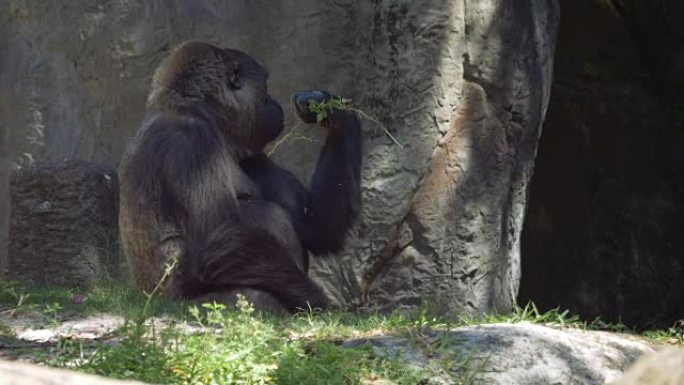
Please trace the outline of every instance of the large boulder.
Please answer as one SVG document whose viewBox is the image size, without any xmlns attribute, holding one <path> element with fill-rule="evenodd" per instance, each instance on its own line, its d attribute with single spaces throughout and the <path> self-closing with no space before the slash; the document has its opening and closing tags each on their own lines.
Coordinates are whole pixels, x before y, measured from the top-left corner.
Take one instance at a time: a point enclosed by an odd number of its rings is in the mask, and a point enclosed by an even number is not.
<svg viewBox="0 0 684 385">
<path fill-rule="evenodd" d="M 12 205 L 10 225 L 9 263 L 7 278 L 20 280 L 33 284 L 72 286 L 92 286 L 100 275 L 116 275 L 118 256 L 117 250 L 118 182 L 116 174 L 112 169 L 99 165 L 82 162 L 65 162 L 55 165 L 38 165 L 13 171 L 11 182 L 11 197 Z"/>
<path fill-rule="evenodd" d="M 672 348 L 649 354 L 638 360 L 635 365 L 630 368 L 621 379 L 611 384 L 613 385 L 678 385 L 684 383 L 684 349 L 679 349 Z"/>
<path fill-rule="evenodd" d="M 472 314 L 511 308 L 517 293 L 520 270 L 519 243 L 529 179 L 550 91 L 555 37 L 559 16 L 558 0 L 363 1 L 359 0 L 303 0 L 295 2 L 202 0 L 189 2 L 98 2 L 79 0 L 59 4 L 34 1 L 9 1 L 0 15 L 0 25 L 5 37 L 0 48 L 0 95 L 9 95 L 10 113 L 0 111 L 0 119 L 12 128 L 12 161 L 17 164 L 57 160 L 66 155 L 117 165 L 126 142 L 140 125 L 152 72 L 173 46 L 189 38 L 244 50 L 262 61 L 270 71 L 269 92 L 284 101 L 295 91 L 316 86 L 345 96 L 384 125 L 402 146 L 396 144 L 373 121 L 364 121 L 363 213 L 351 242 L 339 258 L 317 261 L 311 269 L 336 305 L 348 306 L 408 307 L 429 299 L 447 310 Z M 324 132 L 316 127 L 302 127 L 273 154 L 277 162 L 292 168 L 301 179 L 307 180 L 322 144 Z M 288 108 L 287 123 L 295 124 Z"/>
<path fill-rule="evenodd" d="M 462 327 L 446 332 L 428 332 L 417 337 L 417 341 L 400 337 L 380 337 L 344 342 L 347 347 L 369 346 L 377 353 L 400 358 L 413 367 L 436 368 L 442 371 L 439 383 L 479 383 L 497 385 L 602 385 L 615 380 L 642 355 L 653 351 L 654 347 L 648 342 L 629 335 L 567 328 L 557 328 L 527 323 L 511 324 L 502 323 L 477 326 Z M 457 381 L 469 377 L 470 381 Z"/>
</svg>

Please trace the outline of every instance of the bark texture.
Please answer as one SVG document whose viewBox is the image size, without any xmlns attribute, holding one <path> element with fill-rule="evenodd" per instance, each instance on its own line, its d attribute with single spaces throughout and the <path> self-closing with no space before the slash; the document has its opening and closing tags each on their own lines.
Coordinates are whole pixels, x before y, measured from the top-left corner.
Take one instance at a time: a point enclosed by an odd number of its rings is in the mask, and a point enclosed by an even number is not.
<svg viewBox="0 0 684 385">
<path fill-rule="evenodd" d="M 12 204 L 10 230 L 8 278 L 35 284 L 90 287 L 94 284 L 100 274 L 118 275 L 117 251 L 118 183 L 114 170 L 83 162 L 69 162 L 55 165 L 36 165 L 15 171 L 12 176 L 10 192 Z"/>
</svg>

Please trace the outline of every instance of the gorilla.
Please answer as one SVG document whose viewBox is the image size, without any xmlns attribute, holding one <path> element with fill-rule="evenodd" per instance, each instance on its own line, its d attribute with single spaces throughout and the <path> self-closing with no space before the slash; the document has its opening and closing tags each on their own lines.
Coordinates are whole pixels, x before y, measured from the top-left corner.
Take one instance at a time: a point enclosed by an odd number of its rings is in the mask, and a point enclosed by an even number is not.
<svg viewBox="0 0 684 385">
<path fill-rule="evenodd" d="M 264 154 L 264 147 L 281 133 L 283 126 L 283 109 L 267 92 L 267 70 L 246 53 L 233 49 L 224 49 L 202 42 L 185 42 L 175 49 L 156 71 L 147 103 L 147 112 L 141 127 L 126 149 L 120 167 L 121 186 L 119 219 L 122 245 L 134 283 L 139 289 L 150 292 L 161 279 L 167 264 L 177 261 L 176 268 L 163 285 L 165 295 L 176 298 L 232 302 L 240 292 L 260 310 L 293 312 L 303 308 L 326 308 L 327 300 L 321 288 L 308 276 L 309 252 L 320 257 L 337 252 L 343 247 L 348 232 L 360 211 L 361 132 L 357 115 L 351 111 L 334 109 L 320 124 L 328 134 L 307 189 L 290 171 L 280 167 Z M 324 90 L 297 92 L 292 99 L 294 110 L 304 123 L 316 123 L 316 116 L 308 109 L 311 101 L 323 102 L 333 97 Z"/>
</svg>

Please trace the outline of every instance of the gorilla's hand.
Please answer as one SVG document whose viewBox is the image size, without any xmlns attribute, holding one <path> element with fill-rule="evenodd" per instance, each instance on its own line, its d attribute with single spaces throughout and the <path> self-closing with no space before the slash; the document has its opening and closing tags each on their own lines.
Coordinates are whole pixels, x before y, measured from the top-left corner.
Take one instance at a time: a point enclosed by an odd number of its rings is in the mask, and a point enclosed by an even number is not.
<svg viewBox="0 0 684 385">
<path fill-rule="evenodd" d="M 327 101 L 334 97 L 325 91 L 319 90 L 312 90 L 308 91 L 301 91 L 292 95 L 292 103 L 297 114 L 302 121 L 306 123 L 316 123 L 316 114 L 309 110 L 310 102 L 314 101 L 318 103 L 326 102 Z"/>
</svg>

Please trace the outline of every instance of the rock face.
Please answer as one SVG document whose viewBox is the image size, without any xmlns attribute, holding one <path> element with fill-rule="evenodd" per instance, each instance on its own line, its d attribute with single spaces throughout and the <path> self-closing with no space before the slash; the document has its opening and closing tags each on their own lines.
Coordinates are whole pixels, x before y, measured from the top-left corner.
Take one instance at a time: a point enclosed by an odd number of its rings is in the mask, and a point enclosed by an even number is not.
<svg viewBox="0 0 684 385">
<path fill-rule="evenodd" d="M 539 130 L 548 101 L 557 12 L 553 2 L 468 1 L 443 4 L 439 2 L 421 3 L 408 1 L 375 10 L 377 25 L 364 40 L 372 42 L 369 57 L 361 72 L 369 77 L 362 104 L 373 108 L 405 147 L 389 146 L 376 140 L 368 142 L 364 176 L 364 209 L 358 238 L 344 255 L 341 263 L 319 264 L 317 271 L 331 294 L 340 301 L 391 307 L 415 305 L 426 299 L 435 301 L 442 309 L 468 313 L 510 309 L 518 289 L 519 271 L 519 240 L 525 202 L 525 187 L 530 178 Z"/>
<path fill-rule="evenodd" d="M 42 166 L 38 165 L 16 171 L 12 174 L 11 187 L 12 210 L 11 215 L 8 278 L 21 280 L 31 283 L 70 286 L 92 286 L 99 274 L 116 275 L 118 258 L 116 249 L 118 206 L 118 181 L 114 171 L 105 167 L 82 162 L 66 162 L 58 165 Z"/>
<path fill-rule="evenodd" d="M 7 250 L 8 246 L 10 201 L 9 200 L 9 176 L 10 162 L 14 155 L 10 153 L 9 133 L 10 129 L 10 124 L 6 121 L 6 117 L 11 116 L 15 107 L 12 102 L 11 94 L 6 88 L 8 85 L 4 82 L 10 80 L 0 74 L 0 121 L 4 122 L 0 126 L 0 279 L 3 277 L 6 271 L 8 260 Z M 0 52 L 5 52 L 7 41 L 0 39 Z M 7 36 L 7 26 L 3 24 L 0 27 L 0 35 Z M 1 16 L 5 11 L 4 9 L 0 11 L 0 22 L 6 21 L 6 17 Z M 0 59 L 0 68 L 4 68 L 3 59 Z M 1 9 L 5 6 L 0 6 Z"/>
<path fill-rule="evenodd" d="M 3 124 L 0 128 L 0 278 L 3 277 L 6 271 L 8 260 L 7 252 L 9 231 L 9 214 L 10 210 L 9 191 L 9 169 L 8 132 Z"/>
<path fill-rule="evenodd" d="M 67 370 L 50 368 L 13 361 L 8 361 L 0 360 L 0 382 L 4 385 L 144 385 L 140 382 L 130 381 L 122 381 L 107 379 L 99 376 L 89 375 Z"/>
<path fill-rule="evenodd" d="M 304 0 L 296 2 L 202 0 L 190 2 L 147 1 L 143 2 L 73 1 L 65 4 L 9 0 L 0 14 L 0 25 L 6 37 L 0 47 L 0 94 L 10 99 L 14 113 L 3 113 L 0 118 L 11 127 L 12 161 L 18 167 L 36 160 L 54 161 L 69 156 L 116 165 L 125 145 L 142 120 L 144 103 L 152 71 L 172 47 L 185 39 L 195 39 L 242 49 L 262 61 L 270 72 L 270 93 L 285 101 L 293 91 L 315 87 L 346 96 L 388 128 L 401 145 L 395 145 L 381 129 L 368 120 L 364 125 L 363 213 L 354 237 L 340 257 L 316 262 L 311 269 L 336 305 L 348 306 L 408 307 L 426 300 L 436 301 L 443 309 L 472 314 L 510 308 L 517 293 L 520 270 L 519 243 L 526 197 L 537 143 L 550 92 L 553 55 L 559 12 L 557 0 L 441 0 L 417 1 Z M 274 153 L 276 161 L 293 169 L 300 178 L 307 179 L 320 149 L 324 133 L 318 127 L 304 127 Z"/>
<path fill-rule="evenodd" d="M 636 364 L 631 368 L 627 372 L 620 380 L 613 383 L 612 385 L 675 385 L 684 383 L 684 350 L 672 348 L 650 354 L 638 360 Z"/>
<path fill-rule="evenodd" d="M 469 376 L 478 383 L 497 385 L 601 385 L 619 378 L 627 367 L 643 354 L 653 351 L 653 347 L 646 342 L 630 336 L 604 332 L 586 331 L 574 329 L 560 329 L 532 324 L 493 324 L 480 326 L 458 328 L 446 333 L 435 333 L 422 337 L 424 344 L 416 344 L 400 337 L 383 337 L 345 342 L 345 346 L 353 347 L 368 344 L 378 353 L 401 357 L 413 366 L 426 367 L 433 361 L 450 362 L 440 379 L 442 383 L 463 383 L 455 380 Z M 419 346 L 431 347 L 438 340 L 440 349 L 428 351 Z"/>
<path fill-rule="evenodd" d="M 683 50 L 684 27 L 677 20 L 684 18 L 684 4 L 680 1 L 633 1 L 567 0 L 562 2 L 564 20 L 559 32 L 553 92 L 539 148 L 522 246 L 524 256 L 520 302 L 534 301 L 543 310 L 560 307 L 572 310 L 590 320 L 596 317 L 637 327 L 667 327 L 684 316 L 684 261 L 681 256 L 684 252 L 684 158 L 681 149 L 684 144 L 684 114 L 678 113 L 684 105 L 681 89 L 665 90 L 665 84 L 679 84 L 673 80 L 676 67 L 680 66 L 679 81 L 684 78 L 683 61 L 676 58 Z M 662 67 L 666 62 L 673 67 L 665 71 Z M 654 34 L 669 27 L 670 33 Z M 623 4 L 624 8 L 614 8 L 611 4 Z"/>
</svg>

